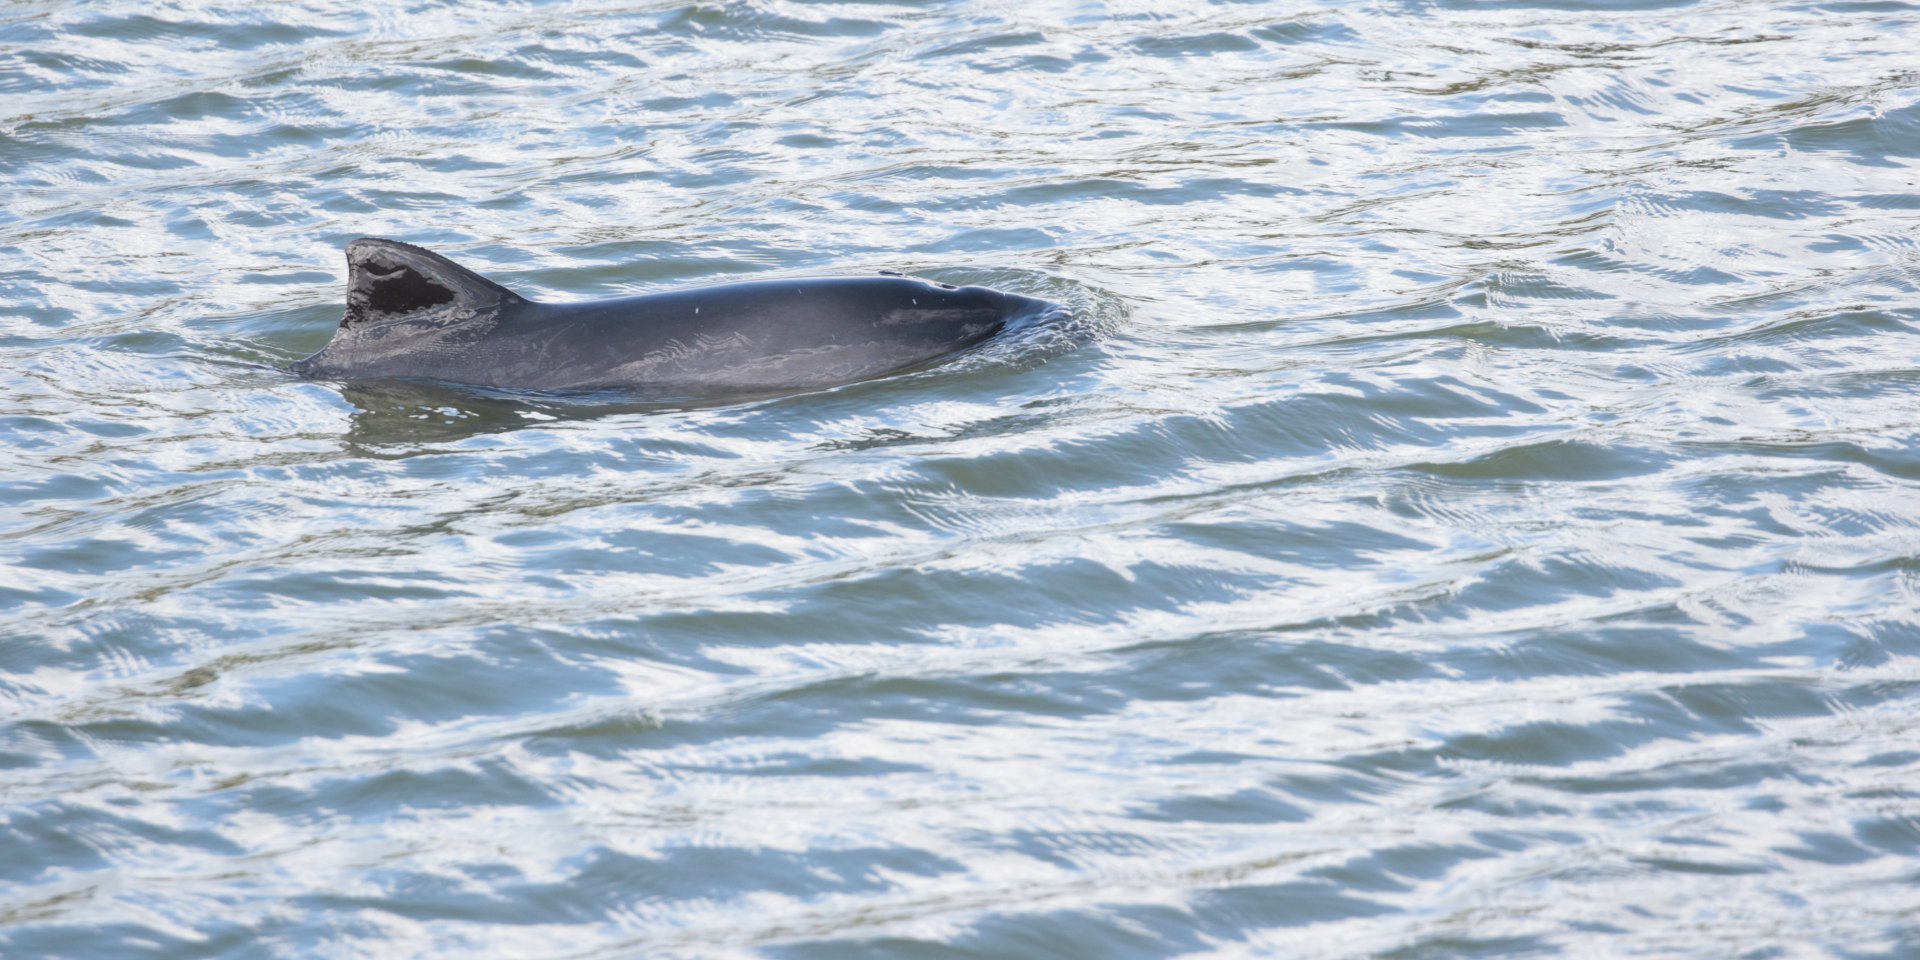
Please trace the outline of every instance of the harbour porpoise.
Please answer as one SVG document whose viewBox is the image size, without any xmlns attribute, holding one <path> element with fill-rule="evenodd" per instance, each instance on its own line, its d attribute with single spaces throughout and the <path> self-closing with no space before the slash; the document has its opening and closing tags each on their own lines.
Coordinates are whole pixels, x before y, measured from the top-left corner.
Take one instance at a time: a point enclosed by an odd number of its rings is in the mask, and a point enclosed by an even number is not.
<svg viewBox="0 0 1920 960">
<path fill-rule="evenodd" d="M 589 390 L 631 388 L 689 394 L 807 389 L 863 380 L 918 367 L 987 339 L 1011 324 L 1066 311 L 1057 304 L 976 286 L 961 287 L 898 275 L 759 280 L 582 303 L 542 303 L 527 299 L 427 249 L 390 240 L 362 238 L 346 245 L 349 274 L 345 315 L 327 346 L 289 368 L 304 377 L 335 380 L 422 378 L 493 388 L 537 390 Z"/>
</svg>

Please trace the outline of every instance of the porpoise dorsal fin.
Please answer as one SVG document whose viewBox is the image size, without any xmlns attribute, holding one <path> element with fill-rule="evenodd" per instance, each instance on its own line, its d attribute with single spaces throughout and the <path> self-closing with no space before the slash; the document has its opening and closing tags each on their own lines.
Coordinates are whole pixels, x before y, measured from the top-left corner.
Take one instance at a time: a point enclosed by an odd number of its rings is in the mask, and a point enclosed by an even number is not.
<svg viewBox="0 0 1920 960">
<path fill-rule="evenodd" d="M 340 326 L 348 328 L 403 318 L 442 326 L 466 320 L 508 303 L 523 302 L 524 298 L 439 254 L 413 245 L 377 238 L 362 238 L 351 241 L 345 249 L 349 272 L 346 310 Z"/>
</svg>

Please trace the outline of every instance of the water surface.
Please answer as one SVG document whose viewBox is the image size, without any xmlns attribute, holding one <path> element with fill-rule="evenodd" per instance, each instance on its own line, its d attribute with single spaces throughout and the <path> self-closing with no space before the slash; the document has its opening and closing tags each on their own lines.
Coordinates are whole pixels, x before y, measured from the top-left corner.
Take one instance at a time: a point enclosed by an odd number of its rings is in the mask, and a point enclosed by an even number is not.
<svg viewBox="0 0 1920 960">
<path fill-rule="evenodd" d="M 25 957 L 698 956 L 1920 956 L 1920 8 L 1900 2 L 830 3 L 215 4 L 14 2 L 0 18 L 0 955 Z M 366 234 L 428 245 L 536 299 L 587 300 L 732 279 L 896 270 L 1066 302 L 1077 323 L 986 347 L 938 368 L 833 390 L 715 405 L 575 404 L 416 385 L 301 382 L 277 369 L 324 344 L 341 311 L 345 241 Z"/>
</svg>

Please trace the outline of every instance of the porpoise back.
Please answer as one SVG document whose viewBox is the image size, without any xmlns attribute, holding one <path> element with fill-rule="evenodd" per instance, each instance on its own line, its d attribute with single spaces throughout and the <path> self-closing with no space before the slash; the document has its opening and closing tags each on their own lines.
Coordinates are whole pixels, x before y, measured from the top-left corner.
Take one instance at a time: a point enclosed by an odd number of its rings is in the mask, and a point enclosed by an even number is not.
<svg viewBox="0 0 1920 960">
<path fill-rule="evenodd" d="M 290 366 L 300 376 L 337 380 L 424 378 L 495 388 L 538 390 L 591 390 L 633 388 L 689 394 L 808 389 L 878 377 L 924 365 L 985 340 L 1015 321 L 1065 310 L 1056 304 L 980 287 L 961 287 L 896 275 L 751 281 L 577 304 L 547 304 L 527 299 L 429 250 L 395 241 L 367 238 L 347 244 L 349 279 L 345 314 L 331 341 L 319 352 Z"/>
</svg>

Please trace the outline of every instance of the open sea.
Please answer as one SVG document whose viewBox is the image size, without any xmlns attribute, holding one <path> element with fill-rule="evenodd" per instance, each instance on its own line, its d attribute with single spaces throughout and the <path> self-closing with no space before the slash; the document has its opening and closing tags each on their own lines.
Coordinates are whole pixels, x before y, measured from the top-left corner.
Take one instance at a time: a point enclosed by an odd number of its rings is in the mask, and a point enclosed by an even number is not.
<svg viewBox="0 0 1920 960">
<path fill-rule="evenodd" d="M 11 958 L 760 958 L 1561 957 L 1920 958 L 1920 3 L 1720 0 L 1366 0 L 1362 2 L 170 2 L 10 0 L 0 7 L 0 956 Z M 564 303 L 745 279 L 897 271 L 1060 301 L 1074 317 L 906 375 L 794 395 L 680 405 L 295 378 L 283 368 L 325 344 L 343 311 L 346 241 L 364 235 L 427 245 L 530 297 Z"/>
</svg>

